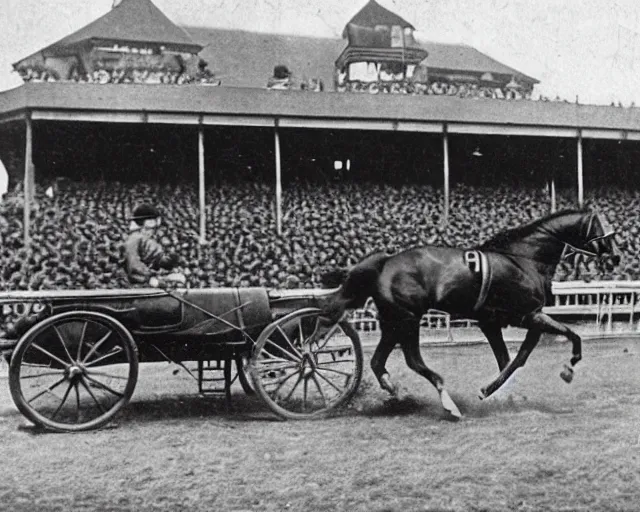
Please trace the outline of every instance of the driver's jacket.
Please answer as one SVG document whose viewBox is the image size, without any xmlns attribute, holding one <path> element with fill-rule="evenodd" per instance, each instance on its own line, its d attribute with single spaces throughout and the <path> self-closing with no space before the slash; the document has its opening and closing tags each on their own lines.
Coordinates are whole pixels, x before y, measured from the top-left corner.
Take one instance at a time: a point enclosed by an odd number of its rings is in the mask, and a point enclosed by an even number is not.
<svg viewBox="0 0 640 512">
<path fill-rule="evenodd" d="M 156 274 L 158 270 L 162 269 L 169 270 L 178 264 L 178 255 L 165 253 L 163 247 L 142 230 L 131 232 L 124 245 L 124 265 L 128 278 L 131 283 L 142 284 L 148 283 L 150 277 Z"/>
</svg>

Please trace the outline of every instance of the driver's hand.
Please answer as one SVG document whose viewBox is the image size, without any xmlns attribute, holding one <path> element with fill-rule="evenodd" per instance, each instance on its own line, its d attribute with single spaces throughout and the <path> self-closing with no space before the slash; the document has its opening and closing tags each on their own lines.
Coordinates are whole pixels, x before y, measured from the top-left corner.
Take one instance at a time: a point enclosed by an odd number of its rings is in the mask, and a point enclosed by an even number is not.
<svg viewBox="0 0 640 512">
<path fill-rule="evenodd" d="M 187 281 L 186 277 L 184 274 L 177 272 L 167 275 L 164 277 L 167 282 L 169 282 L 177 284 L 185 285 Z"/>
</svg>

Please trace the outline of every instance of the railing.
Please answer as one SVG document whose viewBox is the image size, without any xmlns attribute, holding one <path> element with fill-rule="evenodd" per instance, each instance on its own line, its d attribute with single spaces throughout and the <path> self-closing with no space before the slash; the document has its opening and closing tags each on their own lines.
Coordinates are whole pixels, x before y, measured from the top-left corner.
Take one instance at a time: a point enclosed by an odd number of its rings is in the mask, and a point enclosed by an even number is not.
<svg viewBox="0 0 640 512">
<path fill-rule="evenodd" d="M 560 317 L 564 316 L 579 317 L 586 321 L 593 321 L 600 328 L 606 332 L 613 332 L 614 322 L 626 332 L 637 332 L 639 327 L 636 323 L 636 315 L 640 315 L 640 282 L 636 281 L 623 282 L 611 281 L 588 283 L 560 282 L 553 284 L 554 305 L 545 308 L 545 312 L 553 316 Z"/>
</svg>

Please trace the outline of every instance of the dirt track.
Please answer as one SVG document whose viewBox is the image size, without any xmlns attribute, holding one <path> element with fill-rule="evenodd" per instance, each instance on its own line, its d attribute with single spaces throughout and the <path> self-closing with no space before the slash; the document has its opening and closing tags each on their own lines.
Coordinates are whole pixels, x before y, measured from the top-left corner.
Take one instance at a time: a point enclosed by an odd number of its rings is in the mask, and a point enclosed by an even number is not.
<svg viewBox="0 0 640 512">
<path fill-rule="evenodd" d="M 234 398 L 236 412 L 227 414 L 221 399 L 197 397 L 193 382 L 182 372 L 174 377 L 168 365 L 144 365 L 133 401 L 118 418 L 118 427 L 82 434 L 40 434 L 27 427 L 21 416 L 0 412 L 1 458 L 0 509 L 9 511 L 64 510 L 314 511 L 318 510 L 373 511 L 640 510 L 640 341 L 588 341 L 573 384 L 567 385 L 557 376 L 571 353 L 569 344 L 540 345 L 526 367 L 494 397 L 482 403 L 476 398 L 478 389 L 492 378 L 496 367 L 487 346 L 423 348 L 426 361 L 443 375 L 465 418 L 457 424 L 443 420 L 436 392 L 420 378 L 407 370 L 400 352 L 393 353 L 388 368 L 405 389 L 399 401 L 389 401 L 373 382 L 368 363 L 360 395 L 352 405 L 335 418 L 311 422 L 279 422 L 257 400 L 246 397 L 238 390 Z M 0 404 L 6 403 L 6 379 L 1 379 Z"/>
</svg>

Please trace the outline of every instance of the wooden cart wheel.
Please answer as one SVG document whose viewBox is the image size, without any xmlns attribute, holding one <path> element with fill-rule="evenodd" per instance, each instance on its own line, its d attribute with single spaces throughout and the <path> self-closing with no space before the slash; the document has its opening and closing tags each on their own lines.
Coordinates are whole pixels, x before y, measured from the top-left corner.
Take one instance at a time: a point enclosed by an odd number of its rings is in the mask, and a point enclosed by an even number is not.
<svg viewBox="0 0 640 512">
<path fill-rule="evenodd" d="M 249 396 L 255 395 L 255 390 L 248 368 L 250 361 L 248 357 L 244 356 L 237 356 L 235 360 L 236 367 L 238 379 L 241 385 L 244 392 Z"/>
<path fill-rule="evenodd" d="M 356 391 L 362 376 L 363 355 L 359 337 L 351 325 L 345 321 L 336 324 L 323 337 L 316 341 L 310 339 L 317 328 L 320 310 L 313 308 L 306 308 L 294 312 L 276 320 L 267 326 L 260 335 L 256 343 L 251 361 L 250 369 L 257 392 L 274 412 L 285 419 L 307 419 L 324 416 L 349 400 Z"/>
<path fill-rule="evenodd" d="M 136 345 L 130 334 L 121 323 L 104 314 L 86 311 L 73 311 L 52 316 L 31 328 L 21 339 L 12 354 L 9 375 L 10 390 L 14 401 L 20 412 L 35 424 L 59 431 L 79 431 L 97 428 L 109 422 L 130 399 L 135 388 L 138 372 L 138 358 Z"/>
</svg>

